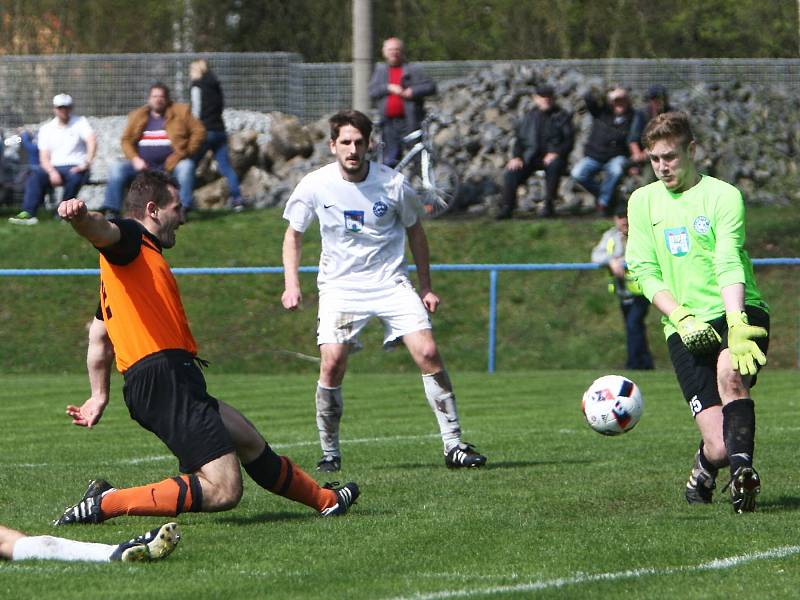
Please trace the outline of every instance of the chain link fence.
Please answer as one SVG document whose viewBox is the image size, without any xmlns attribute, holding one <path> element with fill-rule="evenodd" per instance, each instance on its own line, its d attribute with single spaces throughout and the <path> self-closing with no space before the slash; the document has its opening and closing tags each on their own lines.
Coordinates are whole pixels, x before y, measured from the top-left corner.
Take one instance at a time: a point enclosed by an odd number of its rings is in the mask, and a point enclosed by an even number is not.
<svg viewBox="0 0 800 600">
<path fill-rule="evenodd" d="M 77 114 L 99 117 L 125 114 L 145 102 L 148 86 L 158 80 L 170 86 L 176 101 L 187 101 L 189 97 L 188 65 L 198 57 L 206 58 L 222 83 L 228 108 L 263 112 L 278 111 L 296 115 L 304 121 L 312 121 L 351 105 L 351 67 L 349 63 L 304 63 L 300 55 L 291 53 L 212 53 L 208 54 L 160 54 L 0 56 L 0 127 L 9 128 L 42 121 L 52 116 L 51 101 L 55 93 L 66 92 L 75 97 Z M 785 89 L 792 93 L 800 93 L 800 59 L 693 59 L 671 60 L 634 59 L 590 60 L 458 61 L 421 63 L 430 76 L 438 81 L 463 77 L 475 71 L 507 65 L 522 64 L 552 69 L 573 69 L 583 74 L 626 85 L 636 94 L 641 94 L 650 84 L 659 83 L 670 89 L 693 87 L 699 84 L 721 84 L 736 81 Z"/>
</svg>

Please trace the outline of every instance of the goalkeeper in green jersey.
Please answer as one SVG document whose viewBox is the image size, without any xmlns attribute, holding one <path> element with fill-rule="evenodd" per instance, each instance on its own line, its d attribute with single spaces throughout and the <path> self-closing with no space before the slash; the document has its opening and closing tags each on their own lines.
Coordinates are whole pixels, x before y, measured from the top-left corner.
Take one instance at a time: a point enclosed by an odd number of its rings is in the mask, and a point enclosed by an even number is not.
<svg viewBox="0 0 800 600">
<path fill-rule="evenodd" d="M 735 513 L 754 511 L 761 479 L 753 466 L 755 412 L 750 393 L 760 367 L 766 363 L 769 323 L 768 309 L 756 285 L 751 261 L 743 247 L 745 236 L 744 204 L 741 193 L 734 187 L 715 178 L 699 174 L 693 161 L 696 147 L 687 115 L 672 111 L 655 117 L 646 128 L 642 138 L 658 181 L 634 191 L 628 206 L 629 228 L 626 262 L 646 297 L 665 315 L 662 319 L 670 356 L 680 386 L 702 436 L 685 493 L 689 503 L 711 503 L 719 468 L 729 464 L 731 475 L 729 487 Z"/>
</svg>

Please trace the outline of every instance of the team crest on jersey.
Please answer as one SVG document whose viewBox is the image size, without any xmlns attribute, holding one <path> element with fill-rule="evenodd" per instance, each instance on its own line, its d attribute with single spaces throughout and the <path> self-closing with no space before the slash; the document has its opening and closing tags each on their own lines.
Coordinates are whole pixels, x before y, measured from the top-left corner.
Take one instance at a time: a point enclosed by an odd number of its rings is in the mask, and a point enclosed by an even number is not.
<svg viewBox="0 0 800 600">
<path fill-rule="evenodd" d="M 375 216 L 379 218 L 386 214 L 388 210 L 388 206 L 383 200 L 378 200 L 373 204 L 372 209 Z"/>
<path fill-rule="evenodd" d="M 700 215 L 694 220 L 693 225 L 696 232 L 702 235 L 706 234 L 710 229 L 711 224 L 709 219 L 705 215 Z"/>
<path fill-rule="evenodd" d="M 681 227 L 679 228 L 665 229 L 664 232 L 666 246 L 669 252 L 674 256 L 678 257 L 685 256 L 690 251 L 690 238 L 686 227 Z"/>
<path fill-rule="evenodd" d="M 365 215 L 364 211 L 354 210 L 344 210 L 345 224 L 345 228 L 351 232 L 362 232 L 364 225 L 364 217 Z"/>
</svg>

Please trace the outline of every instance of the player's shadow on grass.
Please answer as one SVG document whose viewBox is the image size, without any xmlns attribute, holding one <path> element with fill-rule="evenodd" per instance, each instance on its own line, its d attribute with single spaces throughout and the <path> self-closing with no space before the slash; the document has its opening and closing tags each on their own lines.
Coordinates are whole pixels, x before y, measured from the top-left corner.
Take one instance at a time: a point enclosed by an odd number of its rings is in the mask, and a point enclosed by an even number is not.
<svg viewBox="0 0 800 600">
<path fill-rule="evenodd" d="M 468 472 L 501 469 L 512 469 L 534 467 L 539 467 L 549 465 L 559 465 L 576 464 L 584 465 L 589 464 L 593 461 L 583 459 L 579 460 L 556 460 L 522 461 L 493 461 L 490 459 L 484 467 L 476 468 L 453 469 L 453 471 Z M 418 470 L 422 468 L 432 468 L 438 471 L 441 468 L 439 463 L 433 465 L 429 462 L 423 461 L 415 463 L 398 463 L 387 464 L 384 466 L 394 469 Z"/>
<path fill-rule="evenodd" d="M 218 517 L 217 521 L 221 523 L 227 523 L 239 525 L 250 525 L 259 523 L 280 522 L 296 521 L 300 520 L 315 519 L 319 517 L 313 513 L 269 512 L 249 515 L 234 514 Z"/>
<path fill-rule="evenodd" d="M 761 510 L 768 512 L 793 511 L 800 510 L 800 497 L 790 496 L 780 496 L 780 497 L 757 502 L 757 511 Z"/>
<path fill-rule="evenodd" d="M 541 460 L 519 461 L 489 461 L 484 468 L 491 469 L 512 469 L 532 467 L 539 467 L 549 465 L 570 465 L 568 464 L 582 465 L 591 464 L 591 460 L 582 459 L 580 460 Z"/>
</svg>

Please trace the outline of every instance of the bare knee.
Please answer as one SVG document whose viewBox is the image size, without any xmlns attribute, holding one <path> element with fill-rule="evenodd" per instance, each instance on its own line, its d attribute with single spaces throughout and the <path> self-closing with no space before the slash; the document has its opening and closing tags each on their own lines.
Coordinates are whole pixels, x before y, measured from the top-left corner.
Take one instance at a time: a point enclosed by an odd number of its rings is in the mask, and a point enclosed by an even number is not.
<svg viewBox="0 0 800 600">
<path fill-rule="evenodd" d="M 421 360 L 428 364 L 440 367 L 441 361 L 435 341 L 431 340 L 427 341 L 421 346 L 419 355 Z"/>
<path fill-rule="evenodd" d="M 745 398 L 749 398 L 749 389 L 750 377 L 743 377 L 736 371 L 732 369 L 726 369 L 718 373 L 718 390 L 722 401 L 726 404 L 734 400 Z"/>
<path fill-rule="evenodd" d="M 327 387 L 336 387 L 341 384 L 345 374 L 346 368 L 346 360 L 339 356 L 323 355 L 321 359 L 320 374 L 320 382 Z"/>
<path fill-rule="evenodd" d="M 721 433 L 720 433 L 719 437 L 715 436 L 711 439 L 704 438 L 703 443 L 703 453 L 709 461 L 715 464 L 723 464 L 727 462 L 727 453 Z"/>
<path fill-rule="evenodd" d="M 230 453 L 203 466 L 197 475 L 200 480 L 203 495 L 202 508 L 203 512 L 215 512 L 229 510 L 237 506 L 241 499 L 243 491 L 240 463 L 234 454 Z"/>
<path fill-rule="evenodd" d="M 235 508 L 239 503 L 241 499 L 243 490 L 241 480 L 237 484 L 232 482 L 218 482 L 214 483 L 208 482 L 208 485 L 203 484 L 203 502 L 202 506 L 204 512 L 216 512 L 229 510 Z"/>
</svg>

